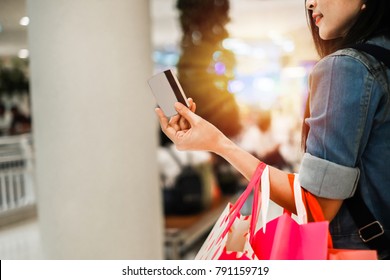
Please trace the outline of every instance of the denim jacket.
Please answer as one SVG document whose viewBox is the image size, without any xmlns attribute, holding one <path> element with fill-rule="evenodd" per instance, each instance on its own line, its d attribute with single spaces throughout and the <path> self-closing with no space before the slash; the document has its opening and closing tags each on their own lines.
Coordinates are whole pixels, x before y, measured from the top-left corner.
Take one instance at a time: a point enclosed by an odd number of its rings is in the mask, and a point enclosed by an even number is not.
<svg viewBox="0 0 390 280">
<path fill-rule="evenodd" d="M 310 128 L 306 144 L 307 148 L 300 167 L 299 176 L 302 187 L 320 197 L 335 199 L 345 199 L 353 196 L 356 190 L 360 191 L 365 202 L 372 213 L 384 226 L 385 233 L 390 239 L 390 82 L 390 70 L 372 56 L 353 49 L 342 49 L 324 58 L 317 63 L 313 70 L 309 80 L 310 96 L 310 116 L 305 121 Z M 331 224 L 330 228 L 335 247 L 346 248 L 367 248 L 358 236 L 357 229 L 346 207 L 343 205 Z M 390 40 L 384 37 L 376 37 L 368 42 L 390 49 Z M 389 257 L 389 252 L 379 252 L 380 257 Z"/>
</svg>

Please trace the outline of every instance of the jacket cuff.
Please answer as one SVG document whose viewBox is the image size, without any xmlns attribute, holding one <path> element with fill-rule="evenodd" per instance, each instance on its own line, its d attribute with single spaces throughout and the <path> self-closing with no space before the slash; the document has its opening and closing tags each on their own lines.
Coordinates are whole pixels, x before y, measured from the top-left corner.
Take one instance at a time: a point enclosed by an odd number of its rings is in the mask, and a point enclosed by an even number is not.
<svg viewBox="0 0 390 280">
<path fill-rule="evenodd" d="M 345 199 L 353 196 L 356 189 L 360 173 L 359 169 L 357 168 L 348 167 L 341 165 L 313 156 L 308 153 L 305 153 L 299 171 L 299 179 L 302 187 L 318 197 L 333 199 Z"/>
</svg>

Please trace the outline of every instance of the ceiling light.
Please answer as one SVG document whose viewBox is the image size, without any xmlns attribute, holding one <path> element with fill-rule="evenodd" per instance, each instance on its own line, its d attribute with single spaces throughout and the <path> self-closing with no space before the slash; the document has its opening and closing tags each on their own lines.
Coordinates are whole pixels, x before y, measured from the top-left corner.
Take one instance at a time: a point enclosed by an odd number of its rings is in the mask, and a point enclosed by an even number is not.
<svg viewBox="0 0 390 280">
<path fill-rule="evenodd" d="M 25 16 L 26 17 L 22 17 L 19 22 L 20 24 L 20 25 L 24 26 L 28 26 L 29 22 L 29 17 Z"/>
</svg>

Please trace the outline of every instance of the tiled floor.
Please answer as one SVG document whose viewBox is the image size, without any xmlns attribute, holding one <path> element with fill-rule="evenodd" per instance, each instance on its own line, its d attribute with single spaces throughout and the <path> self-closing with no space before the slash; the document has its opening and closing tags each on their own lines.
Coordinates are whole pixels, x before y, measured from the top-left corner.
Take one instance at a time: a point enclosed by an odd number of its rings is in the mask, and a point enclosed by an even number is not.
<svg viewBox="0 0 390 280">
<path fill-rule="evenodd" d="M 24 260 L 43 259 L 43 254 L 41 244 L 40 236 L 37 219 L 34 217 L 24 221 L 1 227 L 0 230 L 0 259 L 5 260 Z"/>
</svg>

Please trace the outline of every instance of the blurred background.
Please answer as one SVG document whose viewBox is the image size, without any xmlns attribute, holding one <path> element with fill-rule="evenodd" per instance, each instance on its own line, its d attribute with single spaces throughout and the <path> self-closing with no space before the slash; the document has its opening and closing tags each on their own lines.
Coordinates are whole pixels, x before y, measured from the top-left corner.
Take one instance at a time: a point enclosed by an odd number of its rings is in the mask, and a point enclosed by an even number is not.
<svg viewBox="0 0 390 280">
<path fill-rule="evenodd" d="M 223 158 L 204 152 L 178 152 L 160 131 L 153 109 L 155 105 L 146 81 L 154 74 L 167 69 L 174 69 L 187 96 L 193 98 L 197 104 L 197 113 L 214 124 L 240 146 L 267 163 L 289 172 L 297 172 L 302 154 L 300 146 L 301 127 L 307 94 L 307 77 L 318 58 L 312 43 L 305 16 L 304 1 L 288 0 L 88 0 L 82 1 L 0 0 L 0 259 L 170 259 L 193 258 L 227 202 L 234 200 L 247 183 Z"/>
</svg>

